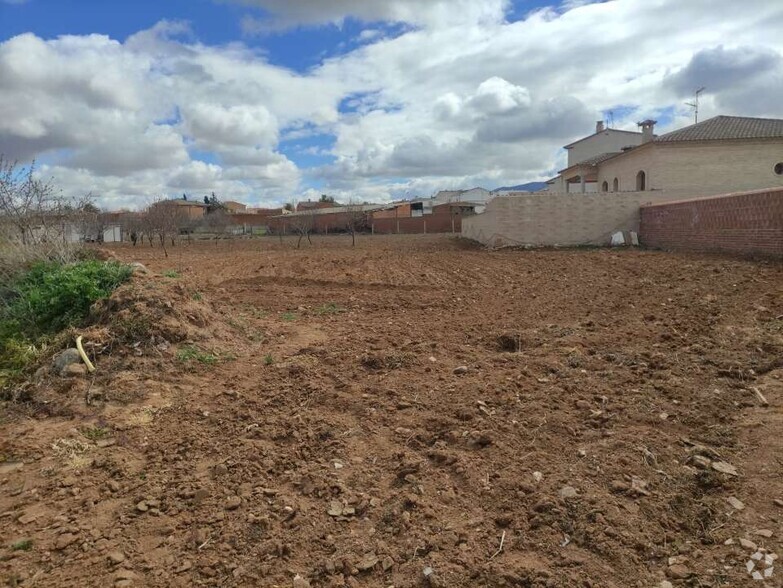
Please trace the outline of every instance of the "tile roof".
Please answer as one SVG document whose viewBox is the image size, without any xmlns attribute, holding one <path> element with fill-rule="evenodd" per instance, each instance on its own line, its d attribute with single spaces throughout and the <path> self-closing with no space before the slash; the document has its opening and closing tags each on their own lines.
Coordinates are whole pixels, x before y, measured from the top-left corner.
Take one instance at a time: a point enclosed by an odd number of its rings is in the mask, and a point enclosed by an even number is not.
<svg viewBox="0 0 783 588">
<path fill-rule="evenodd" d="M 772 119 L 726 116 L 721 115 L 704 121 L 657 137 L 654 142 L 661 143 L 692 141 L 752 139 L 783 138 L 783 119 Z"/>
<path fill-rule="evenodd" d="M 615 156 L 621 152 L 607 152 L 587 159 L 576 163 L 575 166 L 594 166 Z"/>
<path fill-rule="evenodd" d="M 607 152 L 584 160 L 576 163 L 560 171 L 560 173 L 573 168 L 585 166 L 595 166 L 622 153 L 623 152 Z"/>
</svg>

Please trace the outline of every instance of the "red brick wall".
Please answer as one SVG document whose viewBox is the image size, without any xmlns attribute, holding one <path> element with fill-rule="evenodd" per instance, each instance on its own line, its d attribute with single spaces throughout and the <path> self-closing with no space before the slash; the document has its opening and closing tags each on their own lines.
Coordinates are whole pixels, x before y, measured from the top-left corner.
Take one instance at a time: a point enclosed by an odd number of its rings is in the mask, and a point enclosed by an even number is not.
<svg viewBox="0 0 783 588">
<path fill-rule="evenodd" d="M 378 234 L 413 234 L 434 233 L 460 233 L 461 229 L 461 217 L 458 215 L 454 215 L 452 224 L 452 214 L 431 214 L 419 217 L 399 218 L 382 218 L 373 220 L 374 232 Z"/>
<path fill-rule="evenodd" d="M 783 257 L 783 189 L 777 188 L 691 200 L 641 206 L 640 242 L 645 246 L 654 248 L 705 251 L 732 252 L 744 254 L 756 254 Z"/>
</svg>

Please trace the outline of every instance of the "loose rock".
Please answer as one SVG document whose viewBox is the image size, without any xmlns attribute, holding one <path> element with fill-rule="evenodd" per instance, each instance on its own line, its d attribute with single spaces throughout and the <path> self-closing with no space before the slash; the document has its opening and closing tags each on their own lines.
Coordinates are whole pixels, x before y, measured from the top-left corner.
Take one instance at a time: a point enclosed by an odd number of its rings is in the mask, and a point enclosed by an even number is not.
<svg viewBox="0 0 783 588">
<path fill-rule="evenodd" d="M 565 486 L 559 490 L 559 494 L 562 499 L 568 499 L 575 498 L 578 494 L 577 490 L 570 486 Z"/>
<path fill-rule="evenodd" d="M 225 505 L 226 510 L 234 510 L 238 509 L 241 505 L 242 501 L 241 497 L 235 495 L 231 496 L 226 500 Z"/>
<path fill-rule="evenodd" d="M 674 579 L 686 579 L 691 576 L 692 573 L 688 567 L 682 564 L 676 564 L 669 567 L 667 572 L 670 577 Z"/>
<path fill-rule="evenodd" d="M 375 567 L 379 560 L 375 553 L 370 553 L 363 556 L 360 561 L 356 564 L 356 568 L 360 571 L 368 571 Z"/>
<path fill-rule="evenodd" d="M 757 545 L 753 542 L 749 540 L 740 537 L 739 542 L 742 547 L 750 550 L 755 551 L 757 550 Z"/>
<path fill-rule="evenodd" d="M 85 376 L 87 373 L 87 367 L 83 364 L 69 364 L 63 368 L 63 369 L 60 373 L 61 376 L 67 378 L 72 378 Z"/>
<path fill-rule="evenodd" d="M 305 578 L 297 574 L 292 581 L 292 588 L 311 588 L 310 582 Z"/>
<path fill-rule="evenodd" d="M 70 533 L 66 533 L 59 536 L 56 541 L 55 546 L 55 550 L 62 550 L 74 543 L 77 539 L 77 537 Z"/>
<path fill-rule="evenodd" d="M 727 502 L 736 510 L 740 511 L 744 509 L 745 507 L 744 503 L 735 497 L 731 497 L 727 498 Z"/>
<path fill-rule="evenodd" d="M 712 469 L 721 473 L 733 476 L 737 476 L 739 475 L 735 467 L 726 462 L 716 461 L 711 463 Z"/>
<path fill-rule="evenodd" d="M 81 364 L 82 360 L 78 350 L 74 348 L 69 348 L 54 356 L 52 363 L 52 371 L 63 376 L 63 372 L 67 366 L 75 364 Z"/>
<path fill-rule="evenodd" d="M 125 556 L 122 552 L 118 551 L 112 551 L 107 554 L 107 557 L 112 564 L 116 565 L 121 563 L 125 561 Z"/>
<path fill-rule="evenodd" d="M 466 366 L 457 366 L 452 372 L 456 375 L 462 375 L 467 373 L 468 371 L 468 367 Z"/>
</svg>

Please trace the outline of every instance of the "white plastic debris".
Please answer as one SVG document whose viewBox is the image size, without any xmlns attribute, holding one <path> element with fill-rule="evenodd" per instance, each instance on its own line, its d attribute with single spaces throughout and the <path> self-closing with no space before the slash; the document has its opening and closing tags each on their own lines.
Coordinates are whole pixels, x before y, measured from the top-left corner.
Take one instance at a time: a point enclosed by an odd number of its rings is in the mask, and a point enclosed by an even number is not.
<svg viewBox="0 0 783 588">
<path fill-rule="evenodd" d="M 624 235 L 622 231 L 619 231 L 611 235 L 611 246 L 625 246 L 625 239 Z"/>
</svg>

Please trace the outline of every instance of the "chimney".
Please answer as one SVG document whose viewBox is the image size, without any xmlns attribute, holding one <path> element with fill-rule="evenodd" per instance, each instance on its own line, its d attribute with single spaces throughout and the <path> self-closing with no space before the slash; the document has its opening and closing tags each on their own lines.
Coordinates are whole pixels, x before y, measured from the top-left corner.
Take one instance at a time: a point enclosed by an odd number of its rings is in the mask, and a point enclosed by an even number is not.
<svg viewBox="0 0 783 588">
<path fill-rule="evenodd" d="M 637 124 L 642 129 L 642 144 L 644 144 L 653 141 L 655 136 L 654 133 L 654 127 L 657 121 L 648 119 Z"/>
<path fill-rule="evenodd" d="M 603 132 L 605 129 L 604 121 L 603 120 L 601 121 L 597 121 L 596 124 L 596 134 Z"/>
</svg>

